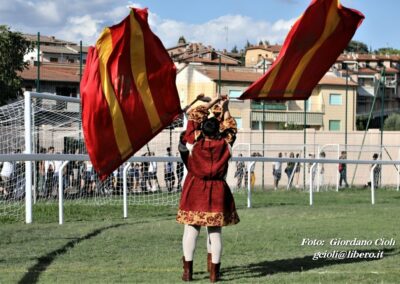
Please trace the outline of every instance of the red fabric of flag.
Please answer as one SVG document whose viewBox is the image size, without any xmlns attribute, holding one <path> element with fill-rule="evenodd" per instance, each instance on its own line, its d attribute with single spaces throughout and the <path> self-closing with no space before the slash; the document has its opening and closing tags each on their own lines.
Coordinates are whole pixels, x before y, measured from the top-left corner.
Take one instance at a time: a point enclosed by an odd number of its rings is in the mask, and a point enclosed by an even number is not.
<svg viewBox="0 0 400 284">
<path fill-rule="evenodd" d="M 132 155 L 140 149 L 162 130 L 173 122 L 181 112 L 179 97 L 175 84 L 176 74 L 176 68 L 158 37 L 152 33 L 147 21 L 148 14 L 146 9 L 139 9 L 133 8 L 129 16 L 117 25 L 104 29 L 95 46 L 89 48 L 86 66 L 81 83 L 82 111 L 82 124 L 87 150 L 94 167 L 102 179 L 106 177 Z"/>
<path fill-rule="evenodd" d="M 306 100 L 311 94 L 313 89 L 324 75 L 334 63 L 340 54 L 348 44 L 358 27 L 364 19 L 364 15 L 359 11 L 343 7 L 338 0 L 313 0 L 302 16 L 297 20 L 291 29 L 286 38 L 280 53 L 272 66 L 265 75 L 251 85 L 242 95 L 239 99 L 274 100 Z"/>
</svg>

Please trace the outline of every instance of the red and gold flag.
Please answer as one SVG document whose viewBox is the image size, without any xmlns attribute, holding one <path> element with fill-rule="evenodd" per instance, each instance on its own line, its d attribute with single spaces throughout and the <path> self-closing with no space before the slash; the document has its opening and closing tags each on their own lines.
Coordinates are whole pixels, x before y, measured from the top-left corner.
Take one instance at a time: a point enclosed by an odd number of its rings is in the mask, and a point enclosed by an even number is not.
<svg viewBox="0 0 400 284">
<path fill-rule="evenodd" d="M 306 100 L 311 94 L 313 89 L 324 75 L 334 63 L 340 54 L 348 44 L 364 17 L 359 11 L 343 7 L 338 0 L 313 0 L 302 16 L 297 20 L 286 37 L 284 44 L 275 62 L 265 75 L 251 85 L 242 95 L 239 99 L 274 100 Z"/>
<path fill-rule="evenodd" d="M 148 14 L 146 9 L 137 9 L 133 8 L 128 16 L 118 24 L 104 29 L 95 46 L 89 48 L 86 67 L 80 87 L 82 100 L 82 123 L 87 150 L 94 167 L 101 178 L 104 178 L 147 143 L 164 128 L 171 124 L 181 112 L 180 103 L 175 83 L 176 75 L 176 68 L 158 37 L 151 31 L 147 21 Z"/>
</svg>

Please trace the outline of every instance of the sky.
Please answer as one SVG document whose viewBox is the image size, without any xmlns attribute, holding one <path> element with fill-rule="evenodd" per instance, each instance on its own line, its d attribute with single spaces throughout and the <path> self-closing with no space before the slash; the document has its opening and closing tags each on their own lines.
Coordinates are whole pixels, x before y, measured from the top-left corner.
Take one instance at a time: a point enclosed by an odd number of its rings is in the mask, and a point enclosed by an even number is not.
<svg viewBox="0 0 400 284">
<path fill-rule="evenodd" d="M 205 0 L 198 1 L 186 0 L 142 0 L 131 1 L 109 0 L 0 0 L 0 25 L 6 25 L 15 31 L 34 34 L 39 32 L 43 35 L 54 36 L 60 39 L 76 42 L 82 41 L 84 45 L 93 45 L 104 27 L 115 25 L 129 14 L 128 6 L 145 7 L 149 8 L 149 23 L 154 33 L 158 35 L 166 48 L 175 46 L 179 37 L 183 35 L 188 42 L 201 42 L 206 45 L 210 45 L 218 49 L 224 49 L 231 50 L 235 45 L 239 49 L 243 48 L 247 41 L 255 45 L 261 40 L 266 40 L 273 44 L 282 44 L 292 24 L 310 4 L 311 0 Z M 365 15 L 365 20 L 357 31 L 353 39 L 364 42 L 373 50 L 382 47 L 391 47 L 400 49 L 400 30 L 398 26 L 398 21 L 400 6 L 400 0 L 341 0 L 343 6 L 359 10 Z"/>
</svg>

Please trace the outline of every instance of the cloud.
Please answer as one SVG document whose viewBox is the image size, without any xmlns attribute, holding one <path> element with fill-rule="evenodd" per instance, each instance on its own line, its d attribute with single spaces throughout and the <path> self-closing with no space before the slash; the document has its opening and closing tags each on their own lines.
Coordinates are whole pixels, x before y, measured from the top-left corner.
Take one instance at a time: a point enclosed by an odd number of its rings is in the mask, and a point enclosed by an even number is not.
<svg viewBox="0 0 400 284">
<path fill-rule="evenodd" d="M 84 45 L 93 45 L 95 42 L 101 31 L 100 26 L 101 21 L 94 19 L 89 15 L 86 15 L 82 17 L 72 17 L 68 18 L 67 22 L 64 27 L 64 28 L 54 34 L 59 38 L 65 40 L 76 42 L 82 41 Z"/>
<path fill-rule="evenodd" d="M 204 23 L 194 25 L 167 19 L 161 19 L 155 15 L 152 25 L 152 29 L 161 39 L 166 47 L 174 46 L 177 42 L 178 38 L 183 35 L 187 41 L 197 42 L 201 42 L 207 45 L 211 45 L 218 49 L 226 48 L 230 49 L 235 45 L 240 48 L 244 46 L 248 40 L 252 43 L 257 43 L 261 40 L 267 40 L 273 43 L 282 43 L 286 35 L 296 19 L 285 20 L 281 19 L 275 22 L 261 21 L 256 21 L 249 17 L 238 15 L 225 15 Z"/>
<path fill-rule="evenodd" d="M 104 27 L 113 25 L 121 21 L 129 12 L 127 6 L 144 7 L 140 3 L 128 1 L 121 1 L 119 6 L 115 6 L 115 1 L 107 0 L 94 0 L 90 1 L 72 0 L 59 0 L 55 1 L 45 0 L 32 0 L 28 1 L 18 0 L 1 0 L 0 13 L 0 19 L 15 30 L 27 33 L 35 33 L 40 31 L 42 35 L 54 35 L 61 39 L 77 42 L 82 40 L 84 44 L 93 45 Z M 161 17 L 149 11 L 149 23 L 152 29 L 160 38 L 166 47 L 170 47 L 176 45 L 178 38 L 183 35 L 188 41 L 201 42 L 219 49 L 225 48 L 230 49 L 235 45 L 239 48 L 243 47 L 248 39 L 252 43 L 257 43 L 261 40 L 267 40 L 273 43 L 282 43 L 295 19 L 283 19 L 273 22 L 257 20 L 243 15 L 224 15 L 202 23 L 194 24 Z M 297 0 L 278 0 L 292 2 Z"/>
</svg>

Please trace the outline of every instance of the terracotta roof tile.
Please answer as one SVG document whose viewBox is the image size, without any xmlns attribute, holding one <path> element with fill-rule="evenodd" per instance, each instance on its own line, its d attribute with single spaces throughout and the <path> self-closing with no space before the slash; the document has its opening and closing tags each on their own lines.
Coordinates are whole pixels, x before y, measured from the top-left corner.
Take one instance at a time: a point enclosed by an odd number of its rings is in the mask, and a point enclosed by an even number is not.
<svg viewBox="0 0 400 284">
<path fill-rule="evenodd" d="M 40 68 L 40 79 L 44 81 L 72 82 L 79 83 L 79 65 L 75 65 L 70 66 L 51 64 L 43 64 Z M 37 80 L 37 70 L 36 66 L 32 66 L 20 73 L 21 77 L 26 80 Z"/>
<path fill-rule="evenodd" d="M 374 74 L 380 71 L 370 68 L 366 67 L 368 68 L 359 68 L 358 71 L 359 74 Z"/>
<path fill-rule="evenodd" d="M 318 85 L 335 85 L 346 86 L 346 79 L 344 78 L 336 77 L 328 75 L 326 75 L 319 81 Z M 348 82 L 349 87 L 350 86 L 358 86 L 358 85 L 350 80 Z"/>
<path fill-rule="evenodd" d="M 238 82 L 246 82 L 251 83 L 255 81 L 261 77 L 263 75 L 260 73 L 252 72 L 232 71 L 222 70 L 221 73 L 221 80 L 223 81 Z M 219 72 L 218 70 L 208 69 L 196 69 L 200 72 L 208 77 L 212 80 L 214 80 L 214 81 L 219 79 Z"/>
</svg>

